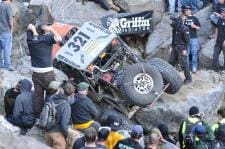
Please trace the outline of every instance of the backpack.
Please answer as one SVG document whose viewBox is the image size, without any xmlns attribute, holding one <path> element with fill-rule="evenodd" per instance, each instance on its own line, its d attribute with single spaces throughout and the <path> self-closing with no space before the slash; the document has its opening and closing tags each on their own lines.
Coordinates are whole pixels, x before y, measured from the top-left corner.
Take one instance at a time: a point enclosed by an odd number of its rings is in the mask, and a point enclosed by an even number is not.
<svg viewBox="0 0 225 149">
<path fill-rule="evenodd" d="M 60 105 L 66 102 L 64 102 L 64 101 L 58 104 L 56 104 L 52 101 L 49 101 L 45 103 L 40 116 L 39 125 L 40 127 L 46 129 L 50 129 L 54 127 L 57 123 L 56 116 L 57 110 L 56 108 Z"/>
<path fill-rule="evenodd" d="M 195 128 L 193 127 L 197 125 L 202 121 L 198 121 L 194 123 L 191 123 L 188 119 L 186 122 L 186 130 L 184 135 L 183 135 L 185 147 L 188 148 L 193 148 L 193 147 L 195 143 L 195 136 L 193 132 L 192 133 L 192 129 Z"/>
<path fill-rule="evenodd" d="M 209 142 L 207 143 L 208 149 L 224 149 L 225 148 L 222 142 L 215 140 L 211 142 Z"/>
<path fill-rule="evenodd" d="M 225 143 L 225 124 L 218 123 L 219 126 L 218 129 L 217 128 L 215 132 L 216 140 L 223 143 L 224 145 Z"/>
</svg>

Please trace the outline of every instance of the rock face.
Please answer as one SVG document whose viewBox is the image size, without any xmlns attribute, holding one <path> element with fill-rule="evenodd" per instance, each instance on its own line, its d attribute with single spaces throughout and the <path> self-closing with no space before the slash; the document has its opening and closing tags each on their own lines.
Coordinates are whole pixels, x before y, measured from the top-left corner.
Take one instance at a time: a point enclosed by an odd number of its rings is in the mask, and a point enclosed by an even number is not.
<svg viewBox="0 0 225 149">
<path fill-rule="evenodd" d="M 212 68 L 213 56 L 215 41 L 215 39 L 212 39 L 210 40 L 204 44 L 203 43 L 202 48 L 199 54 L 199 58 L 200 66 L 204 67 L 205 68 Z M 219 58 L 220 65 L 222 66 L 224 65 L 224 61 L 223 54 L 222 51 Z"/>
<path fill-rule="evenodd" d="M 206 116 L 206 120 L 210 122 L 214 122 L 217 109 L 221 107 L 224 103 L 224 85 L 220 80 L 225 77 L 225 75 L 219 75 L 211 71 L 201 71 L 196 74 L 198 75 L 193 75 L 193 83 L 189 85 L 183 87 L 177 94 L 173 96 L 165 94 L 161 97 L 161 99 L 152 106 L 147 108 L 142 109 L 136 113 L 135 117 L 137 121 L 145 127 L 145 129 L 150 130 L 152 126 L 156 126 L 162 122 L 169 124 L 169 127 L 174 128 L 177 132 L 178 127 L 182 120 L 188 116 L 188 111 L 191 106 L 199 106 L 200 111 L 204 112 Z"/>
<path fill-rule="evenodd" d="M 153 23 L 156 24 L 160 22 L 158 21 L 161 21 L 163 15 L 165 10 L 165 1 L 163 0 L 129 0 L 128 2 L 131 12 L 138 12 L 148 10 L 152 10 L 154 11 L 153 16 Z"/>
<path fill-rule="evenodd" d="M 154 56 L 157 52 L 161 52 L 164 49 L 162 45 L 165 44 L 167 45 L 164 47 L 168 48 L 169 44 L 171 43 L 171 39 L 172 33 L 170 25 L 172 21 L 170 20 L 168 16 L 165 16 L 159 24 L 155 26 L 154 30 L 153 28 L 153 33 L 149 35 L 146 45 L 145 50 L 146 54 L 149 55 Z"/>
<path fill-rule="evenodd" d="M 3 132 L 9 134 L 17 134 L 17 136 L 20 132 L 20 129 L 19 128 L 14 126 L 7 121 L 1 114 L 0 116 L 0 132 Z"/>
<path fill-rule="evenodd" d="M 34 23 L 35 19 L 35 17 L 33 13 L 28 8 L 23 5 L 23 3 L 19 2 L 13 2 L 12 5 L 15 17 L 14 15 L 14 35 L 18 35 L 24 32 L 26 29 L 28 25 L 28 24 L 33 23 Z"/>
<path fill-rule="evenodd" d="M 20 129 L 19 128 L 12 125 L 8 122 L 5 119 L 1 114 L 0 117 L 0 148 L 3 149 L 38 149 L 42 148 L 43 149 L 50 149 L 49 147 L 44 144 L 41 143 L 34 139 L 34 138 L 22 136 L 19 135 L 20 131 Z"/>
<path fill-rule="evenodd" d="M 111 14 L 116 13 L 115 11 L 111 10 L 107 11 L 100 7 L 101 6 L 93 2 L 89 2 L 85 5 L 81 5 L 83 4 L 80 2 L 73 1 L 69 0 L 55 0 L 51 2 L 50 2 L 48 6 L 52 15 L 55 19 L 56 21 L 73 24 L 76 25 L 81 25 L 86 22 L 89 21 L 97 23 L 101 23 L 99 19 L 104 16 Z"/>
</svg>

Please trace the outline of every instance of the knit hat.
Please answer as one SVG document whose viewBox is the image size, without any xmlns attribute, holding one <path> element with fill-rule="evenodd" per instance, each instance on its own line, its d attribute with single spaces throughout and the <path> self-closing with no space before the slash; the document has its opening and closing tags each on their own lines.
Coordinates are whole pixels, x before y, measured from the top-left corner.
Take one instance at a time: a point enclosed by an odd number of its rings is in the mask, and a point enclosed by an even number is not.
<svg viewBox="0 0 225 149">
<path fill-rule="evenodd" d="M 199 113 L 199 111 L 198 107 L 194 106 L 192 106 L 189 111 L 189 115 L 191 116 L 195 115 Z"/>
<path fill-rule="evenodd" d="M 83 91 L 87 89 L 88 89 L 89 85 L 89 84 L 85 82 L 82 82 L 78 84 L 78 86 L 77 90 L 79 91 Z"/>
<path fill-rule="evenodd" d="M 61 83 L 57 81 L 53 81 L 49 83 L 48 88 L 50 89 L 54 89 L 55 90 L 59 88 L 61 84 Z"/>
</svg>

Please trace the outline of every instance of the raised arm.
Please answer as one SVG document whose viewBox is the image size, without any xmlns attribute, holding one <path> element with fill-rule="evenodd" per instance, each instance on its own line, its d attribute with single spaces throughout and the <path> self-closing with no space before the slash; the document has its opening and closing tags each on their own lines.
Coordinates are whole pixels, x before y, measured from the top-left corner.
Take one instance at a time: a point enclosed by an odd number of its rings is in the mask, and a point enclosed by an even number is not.
<svg viewBox="0 0 225 149">
<path fill-rule="evenodd" d="M 42 29 L 47 32 L 51 32 L 54 36 L 56 42 L 61 42 L 62 41 L 62 37 L 52 28 L 49 26 L 46 25 L 42 26 Z"/>
</svg>

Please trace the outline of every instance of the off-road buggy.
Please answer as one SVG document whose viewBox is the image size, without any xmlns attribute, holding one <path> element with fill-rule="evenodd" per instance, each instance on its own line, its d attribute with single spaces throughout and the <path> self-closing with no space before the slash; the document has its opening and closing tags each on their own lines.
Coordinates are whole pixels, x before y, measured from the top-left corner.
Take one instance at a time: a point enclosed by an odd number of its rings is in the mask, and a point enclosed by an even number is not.
<svg viewBox="0 0 225 149">
<path fill-rule="evenodd" d="M 98 102 L 104 101 L 105 102 L 119 111 L 125 114 L 129 113 L 132 106 L 146 107 L 155 101 L 164 92 L 171 94 L 175 94 L 182 87 L 182 80 L 176 70 L 166 62 L 158 58 L 156 58 L 149 60 L 144 59 L 139 55 L 132 51 L 124 41 L 113 33 L 102 27 L 93 23 L 87 22 L 77 30 L 77 28 L 71 29 L 71 30 L 66 37 L 69 40 L 65 40 L 62 47 L 56 54 L 56 58 L 53 65 L 67 74 L 69 78 L 74 78 L 74 83 L 77 84 L 82 81 L 88 82 L 90 85 L 90 91 L 89 96 L 94 100 Z"/>
</svg>

